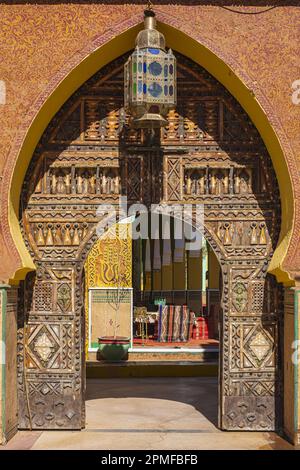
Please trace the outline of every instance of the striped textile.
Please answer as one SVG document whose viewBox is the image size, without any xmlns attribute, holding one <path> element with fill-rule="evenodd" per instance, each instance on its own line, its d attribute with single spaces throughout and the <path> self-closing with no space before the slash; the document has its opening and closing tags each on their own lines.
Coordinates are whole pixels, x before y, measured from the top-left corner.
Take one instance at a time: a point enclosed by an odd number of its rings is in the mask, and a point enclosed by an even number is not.
<svg viewBox="0 0 300 470">
<path fill-rule="evenodd" d="M 186 307 L 188 306 L 183 306 L 182 309 L 181 331 L 180 337 L 181 339 L 181 341 L 187 341 L 189 338 L 189 309 Z"/>
<path fill-rule="evenodd" d="M 159 308 L 158 335 L 158 342 L 186 342 L 192 337 L 192 333 L 193 325 L 194 315 L 187 306 L 160 305 Z"/>
<path fill-rule="evenodd" d="M 174 315 L 175 307 L 173 306 L 166 306 L 168 307 L 167 312 L 168 312 L 167 327 L 167 342 L 172 342 L 173 340 L 173 333 L 174 319 Z"/>
<path fill-rule="evenodd" d="M 174 314 L 173 331 L 173 341 L 176 342 L 180 342 L 181 340 L 181 321 L 182 315 L 181 316 L 182 308 L 182 307 L 178 305 L 177 304 L 174 308 L 175 310 Z"/>
</svg>

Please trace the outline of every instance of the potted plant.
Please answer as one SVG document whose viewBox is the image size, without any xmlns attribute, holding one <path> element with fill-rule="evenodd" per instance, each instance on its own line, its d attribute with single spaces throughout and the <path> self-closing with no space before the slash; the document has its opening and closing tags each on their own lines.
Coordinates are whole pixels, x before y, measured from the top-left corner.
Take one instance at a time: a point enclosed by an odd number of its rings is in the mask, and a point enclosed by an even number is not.
<svg viewBox="0 0 300 470">
<path fill-rule="evenodd" d="M 113 318 L 110 318 L 109 324 L 113 327 L 113 336 L 102 336 L 98 338 L 99 346 L 99 351 L 102 358 L 106 360 L 115 362 L 127 359 L 130 345 L 130 338 L 128 337 L 119 336 L 118 333 L 120 325 L 120 306 L 127 294 L 127 290 L 122 286 L 126 286 L 126 280 L 122 273 L 120 258 L 121 258 L 120 253 L 118 256 L 118 263 L 115 275 L 115 279 L 117 286 L 109 291 L 109 305 L 113 312 Z M 107 331 L 107 315 L 106 314 L 105 322 Z"/>
</svg>

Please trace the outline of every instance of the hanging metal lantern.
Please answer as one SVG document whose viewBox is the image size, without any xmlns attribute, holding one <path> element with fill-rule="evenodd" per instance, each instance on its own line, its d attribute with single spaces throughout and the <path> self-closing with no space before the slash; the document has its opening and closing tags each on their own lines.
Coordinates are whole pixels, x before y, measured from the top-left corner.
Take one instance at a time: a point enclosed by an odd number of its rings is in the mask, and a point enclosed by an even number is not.
<svg viewBox="0 0 300 470">
<path fill-rule="evenodd" d="M 176 78 L 176 59 L 170 48 L 167 53 L 165 47 L 165 38 L 160 32 L 156 30 L 156 21 L 155 14 L 150 8 L 144 11 L 144 23 L 145 29 L 140 31 L 136 39 L 136 46 L 135 50 L 131 55 L 125 65 L 124 71 L 125 79 L 125 88 L 124 92 L 125 110 L 131 114 L 133 118 L 133 125 L 138 128 L 147 128 L 151 129 L 165 126 L 168 122 L 165 118 L 170 110 L 176 106 L 177 99 Z"/>
</svg>

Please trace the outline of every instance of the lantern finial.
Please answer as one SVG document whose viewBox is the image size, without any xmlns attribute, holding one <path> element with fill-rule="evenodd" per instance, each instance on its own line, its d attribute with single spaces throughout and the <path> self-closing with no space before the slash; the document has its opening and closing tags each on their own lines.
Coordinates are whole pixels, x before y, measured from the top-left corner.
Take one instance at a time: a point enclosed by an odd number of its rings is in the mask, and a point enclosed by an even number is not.
<svg viewBox="0 0 300 470">
<path fill-rule="evenodd" d="M 136 45 L 140 48 L 146 48 L 148 47 L 153 48 L 157 48 L 165 50 L 165 39 L 162 33 L 159 32 L 156 28 L 156 18 L 155 13 L 152 9 L 150 10 L 148 9 L 144 11 L 144 29 L 138 33 L 136 40 Z"/>
<path fill-rule="evenodd" d="M 147 10 L 151 11 L 152 9 L 153 11 L 153 5 L 151 1 L 149 0 L 148 0 L 147 5 Z"/>
</svg>

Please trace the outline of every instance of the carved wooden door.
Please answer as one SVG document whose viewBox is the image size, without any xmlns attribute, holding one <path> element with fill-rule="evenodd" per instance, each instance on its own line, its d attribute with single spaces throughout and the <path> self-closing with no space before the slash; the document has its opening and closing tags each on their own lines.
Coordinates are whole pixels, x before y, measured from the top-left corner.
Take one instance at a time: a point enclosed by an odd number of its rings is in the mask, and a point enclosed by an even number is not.
<svg viewBox="0 0 300 470">
<path fill-rule="evenodd" d="M 280 202 L 276 179 L 267 150 L 256 130 L 243 110 L 221 85 L 203 69 L 178 53 L 178 109 L 169 113 L 168 126 L 150 142 L 145 133 L 128 128 L 128 118 L 123 111 L 123 67 L 126 57 L 122 57 L 101 70 L 78 90 L 62 108 L 47 128 L 35 152 L 23 186 L 20 219 L 25 241 L 36 265 L 36 273 L 28 276 L 20 293 L 18 350 L 19 412 L 21 428 L 47 429 L 78 429 L 83 425 L 84 393 L 84 297 L 83 266 L 88 252 L 97 238 L 95 230 L 101 216 L 96 209 L 104 204 L 118 204 L 120 195 L 127 195 L 128 203 L 204 204 L 205 222 L 205 236 L 219 259 L 223 277 L 220 368 L 219 424 L 222 429 L 272 430 L 279 426 L 280 416 L 281 369 L 279 341 L 282 311 L 280 286 L 266 272 L 277 242 L 280 225 Z"/>
</svg>

